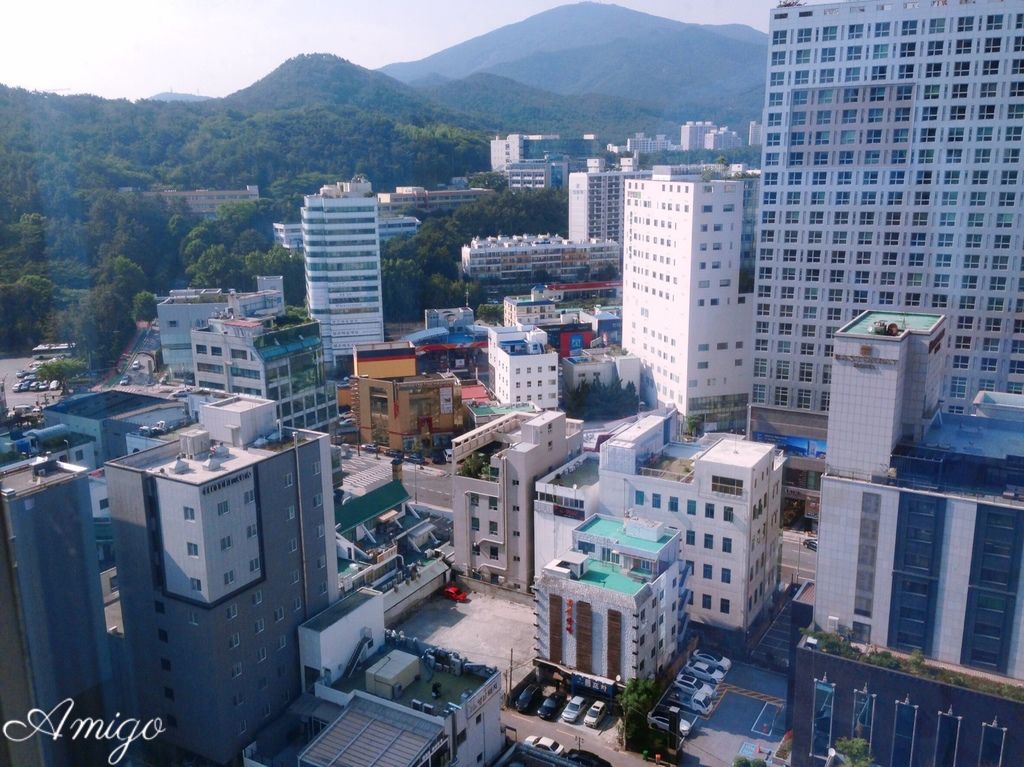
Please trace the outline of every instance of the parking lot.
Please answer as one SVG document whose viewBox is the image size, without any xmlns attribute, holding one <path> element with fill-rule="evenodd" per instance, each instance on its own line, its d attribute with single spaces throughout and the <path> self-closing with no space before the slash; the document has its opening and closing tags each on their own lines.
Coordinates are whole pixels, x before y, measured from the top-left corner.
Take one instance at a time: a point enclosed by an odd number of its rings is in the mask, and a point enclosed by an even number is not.
<svg viewBox="0 0 1024 767">
<path fill-rule="evenodd" d="M 680 764 L 689 767 L 731 767 L 736 756 L 760 757 L 764 758 L 778 747 L 784 734 L 786 680 L 784 676 L 742 664 L 736 664 L 717 687 L 713 709 L 708 717 L 698 719 L 695 730 L 684 742 Z"/>
</svg>

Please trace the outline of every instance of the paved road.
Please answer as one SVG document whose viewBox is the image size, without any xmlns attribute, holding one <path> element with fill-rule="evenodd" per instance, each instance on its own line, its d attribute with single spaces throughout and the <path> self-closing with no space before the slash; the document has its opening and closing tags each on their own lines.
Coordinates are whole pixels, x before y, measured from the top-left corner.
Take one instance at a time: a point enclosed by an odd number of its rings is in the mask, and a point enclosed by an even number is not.
<svg viewBox="0 0 1024 767">
<path fill-rule="evenodd" d="M 816 574 L 816 552 L 802 545 L 807 536 L 799 532 L 783 531 L 782 571 L 782 582 L 801 582 L 814 579 Z"/>
<path fill-rule="evenodd" d="M 506 727 L 509 735 L 520 742 L 530 735 L 549 736 L 567 749 L 578 748 L 595 753 L 617 767 L 632 767 L 644 764 L 644 760 L 638 755 L 620 750 L 618 738 L 617 720 L 607 717 L 600 731 L 585 727 L 581 724 L 567 724 L 560 721 L 547 722 L 536 716 L 520 714 L 513 709 L 503 709 L 500 720 Z"/>
</svg>

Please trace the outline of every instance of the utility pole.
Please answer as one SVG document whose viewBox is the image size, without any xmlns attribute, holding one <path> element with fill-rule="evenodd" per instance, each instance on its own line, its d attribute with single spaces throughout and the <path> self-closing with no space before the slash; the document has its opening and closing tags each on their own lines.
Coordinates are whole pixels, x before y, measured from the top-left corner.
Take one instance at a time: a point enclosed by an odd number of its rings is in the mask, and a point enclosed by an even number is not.
<svg viewBox="0 0 1024 767">
<path fill-rule="evenodd" d="M 510 647 L 510 658 L 508 674 L 508 688 L 507 697 L 511 695 L 512 683 L 513 666 L 514 648 Z"/>
</svg>

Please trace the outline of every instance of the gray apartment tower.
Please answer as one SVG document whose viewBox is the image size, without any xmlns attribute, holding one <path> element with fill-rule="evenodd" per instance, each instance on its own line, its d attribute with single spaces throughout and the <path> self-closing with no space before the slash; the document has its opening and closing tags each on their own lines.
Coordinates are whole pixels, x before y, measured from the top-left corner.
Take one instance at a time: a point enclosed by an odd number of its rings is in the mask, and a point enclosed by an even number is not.
<svg viewBox="0 0 1024 767">
<path fill-rule="evenodd" d="M 106 472 L 117 552 L 122 610 L 137 717 L 161 717 L 167 729 L 158 742 L 223 765 L 235 759 L 261 726 L 278 715 L 301 693 L 296 627 L 337 599 L 337 565 L 334 551 L 331 470 L 328 437 L 321 433 L 277 428 L 274 402 L 246 397 L 234 397 L 203 405 L 199 426 L 181 433 L 180 440 L 108 462 Z"/>
<path fill-rule="evenodd" d="M 948 317 L 942 411 L 964 414 L 979 389 L 1024 393 L 1024 299 L 1021 280 L 1024 119 L 1024 2 L 953 2 L 837 3 L 772 9 L 763 131 L 762 182 L 756 288 L 753 404 L 827 414 L 829 403 L 834 333 L 863 310 L 938 312 Z"/>
<path fill-rule="evenodd" d="M 0 474 L 0 621 L 0 722 L 25 721 L 31 708 L 49 711 L 69 697 L 73 702 L 73 717 L 104 717 L 111 671 L 90 503 L 88 470 L 45 457 Z M 61 767 L 106 762 L 108 745 L 34 736 L 22 742 L 0 737 L 0 765 Z"/>
</svg>

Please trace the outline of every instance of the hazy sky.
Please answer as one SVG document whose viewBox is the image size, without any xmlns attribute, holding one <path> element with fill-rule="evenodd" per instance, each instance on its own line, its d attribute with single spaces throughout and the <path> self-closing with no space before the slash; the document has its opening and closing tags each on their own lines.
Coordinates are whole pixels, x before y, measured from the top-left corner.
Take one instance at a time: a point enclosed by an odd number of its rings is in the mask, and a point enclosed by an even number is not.
<svg viewBox="0 0 1024 767">
<path fill-rule="evenodd" d="M 319 52 L 334 53 L 367 68 L 375 68 L 397 61 L 415 60 L 552 7 L 565 4 L 565 0 L 263 0 L 57 0 L 48 1 L 8 0 L 3 11 L 4 40 L 0 48 L 0 84 L 65 93 L 92 93 L 111 98 L 141 98 L 169 90 L 221 97 L 252 83 L 295 54 Z M 619 5 L 681 21 L 712 24 L 741 23 L 766 31 L 768 15 L 777 0 L 617 0 Z"/>
</svg>

